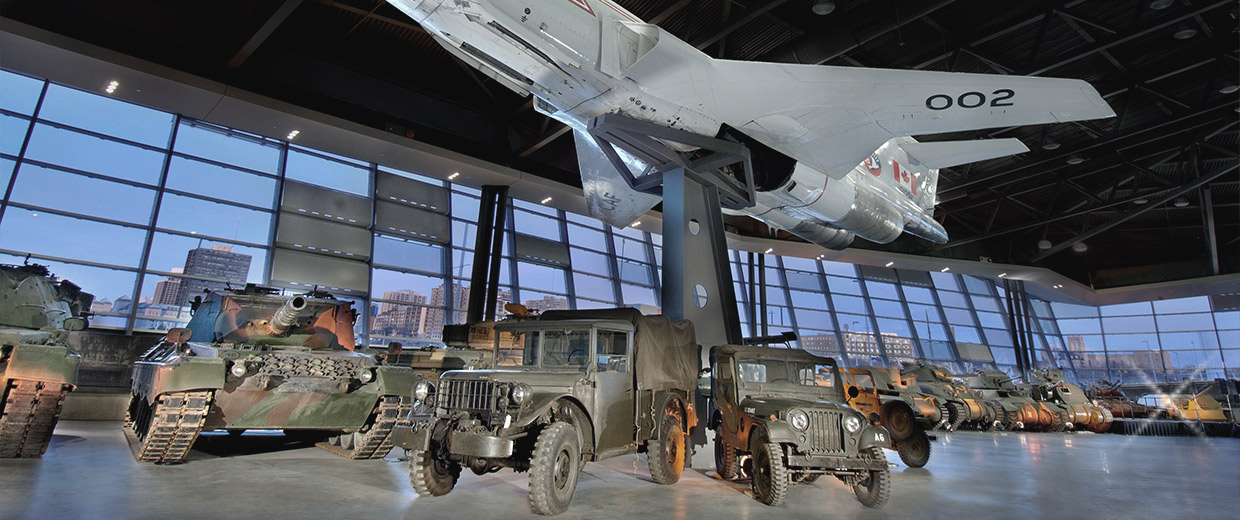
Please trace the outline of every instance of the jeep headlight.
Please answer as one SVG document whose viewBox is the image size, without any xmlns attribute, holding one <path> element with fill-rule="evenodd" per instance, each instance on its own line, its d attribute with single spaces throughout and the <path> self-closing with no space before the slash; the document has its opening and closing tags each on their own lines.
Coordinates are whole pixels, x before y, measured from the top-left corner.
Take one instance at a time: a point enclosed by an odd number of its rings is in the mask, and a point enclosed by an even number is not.
<svg viewBox="0 0 1240 520">
<path fill-rule="evenodd" d="M 787 419 L 794 428 L 800 431 L 805 431 L 809 425 L 809 420 L 807 415 L 804 411 L 798 410 L 793 410 L 788 414 Z"/>
<path fill-rule="evenodd" d="M 529 402 L 533 395 L 532 389 L 528 384 L 522 383 L 517 383 L 510 389 L 510 400 L 515 404 L 519 406 L 523 405 Z"/>
<path fill-rule="evenodd" d="M 248 370 L 246 365 L 242 362 L 235 362 L 230 371 L 232 375 L 239 378 L 245 376 Z"/>
<path fill-rule="evenodd" d="M 856 416 L 848 416 L 844 421 L 844 426 L 846 430 L 850 433 L 854 433 L 858 432 L 861 428 L 862 424 L 861 420 Z"/>
<path fill-rule="evenodd" d="M 432 385 L 428 381 L 422 380 L 416 383 L 413 394 L 416 401 L 425 401 L 433 389 Z"/>
</svg>

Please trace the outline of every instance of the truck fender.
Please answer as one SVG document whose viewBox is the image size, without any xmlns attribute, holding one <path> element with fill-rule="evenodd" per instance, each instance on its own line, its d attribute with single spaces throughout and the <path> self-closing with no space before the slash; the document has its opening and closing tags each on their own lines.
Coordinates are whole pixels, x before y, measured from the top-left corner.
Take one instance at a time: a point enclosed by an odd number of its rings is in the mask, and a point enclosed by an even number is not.
<svg viewBox="0 0 1240 520">
<path fill-rule="evenodd" d="M 892 437 L 885 427 L 877 425 L 866 425 L 861 431 L 858 449 L 862 450 L 870 447 L 893 448 Z"/>
</svg>

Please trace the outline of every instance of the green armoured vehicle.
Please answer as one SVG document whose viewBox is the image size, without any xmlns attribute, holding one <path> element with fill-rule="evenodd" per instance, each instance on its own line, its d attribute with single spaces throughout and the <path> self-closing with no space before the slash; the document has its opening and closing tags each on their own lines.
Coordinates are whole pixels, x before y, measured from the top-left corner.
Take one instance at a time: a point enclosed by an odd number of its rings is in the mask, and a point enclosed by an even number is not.
<svg viewBox="0 0 1240 520">
<path fill-rule="evenodd" d="M 977 372 L 963 378 L 969 388 L 993 405 L 996 410 L 996 420 L 1008 430 L 1063 431 L 1067 426 L 1067 419 L 1046 404 L 1035 401 L 1013 383 L 1013 378 L 1004 372 L 991 370 Z"/>
<path fill-rule="evenodd" d="M 287 433 L 329 434 L 333 438 L 320 446 L 353 459 L 382 458 L 390 449 L 390 430 L 410 412 L 412 390 L 417 377 L 412 368 L 378 364 L 373 357 L 354 351 L 353 326 L 357 314 L 348 303 L 323 292 L 310 292 L 290 297 L 277 296 L 277 290 L 249 285 L 243 289 L 213 292 L 196 307 L 187 328 L 171 329 L 164 340 L 142 355 L 134 365 L 132 395 L 125 426 L 138 461 L 172 463 L 183 461 L 201 430 L 225 430 L 238 433 L 248 429 L 282 429 Z"/>
<path fill-rule="evenodd" d="M 0 265 L 0 392 L 0 458 L 26 458 L 39 457 L 45 452 L 58 419 L 66 392 L 75 388 L 81 356 L 66 347 L 66 332 L 85 329 L 87 324 L 82 312 L 89 309 L 94 297 L 67 280 L 56 281 L 45 266 L 28 264 L 23 266 Z"/>
<path fill-rule="evenodd" d="M 1061 370 L 1056 368 L 1050 368 L 1030 372 L 1029 393 L 1034 400 L 1044 403 L 1055 409 L 1071 429 L 1087 429 L 1096 433 L 1102 433 L 1108 431 L 1114 418 L 1109 410 L 1092 402 L 1082 388 L 1075 384 L 1066 381 Z"/>
<path fill-rule="evenodd" d="M 677 483 L 687 460 L 687 436 L 697 417 L 693 404 L 699 361 L 698 347 L 691 323 L 659 316 L 644 316 L 634 309 L 548 311 L 538 318 L 494 324 L 495 370 L 446 371 L 437 383 L 419 382 L 413 392 L 417 401 L 411 427 L 398 427 L 394 433 L 395 444 L 410 450 L 410 482 L 420 496 L 443 496 L 453 489 L 464 466 L 480 476 L 505 467 L 528 472 L 530 509 L 537 514 L 558 514 L 569 507 L 583 463 L 638 452 L 647 452 L 651 478 L 661 484 Z"/>
<path fill-rule="evenodd" d="M 742 457 L 749 460 L 752 489 L 757 499 L 771 506 L 783 503 L 789 483 L 813 481 L 822 475 L 834 475 L 851 488 L 859 502 L 868 507 L 882 507 L 890 496 L 890 472 L 883 450 L 892 446 L 890 435 L 885 427 L 868 423 L 864 414 L 845 404 L 844 384 L 834 359 L 815 356 L 803 350 L 748 346 L 726 345 L 711 348 L 711 391 L 714 410 L 709 425 L 715 432 L 716 471 L 723 479 L 737 478 Z"/>
<path fill-rule="evenodd" d="M 917 363 L 911 367 L 907 367 L 901 371 L 901 376 L 907 380 L 920 392 L 934 398 L 947 408 L 946 421 L 940 423 L 942 429 L 953 431 L 963 427 L 989 431 L 993 430 L 1002 411 L 996 403 L 986 401 L 962 383 L 955 380 L 945 368 L 924 363 Z"/>
</svg>

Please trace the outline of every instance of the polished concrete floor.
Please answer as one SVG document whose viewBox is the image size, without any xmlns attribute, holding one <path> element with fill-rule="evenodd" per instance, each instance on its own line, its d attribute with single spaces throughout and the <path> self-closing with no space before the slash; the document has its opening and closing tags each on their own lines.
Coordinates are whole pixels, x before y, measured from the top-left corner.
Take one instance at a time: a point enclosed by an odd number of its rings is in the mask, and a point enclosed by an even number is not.
<svg viewBox="0 0 1240 520">
<path fill-rule="evenodd" d="M 883 510 L 864 509 L 838 480 L 825 478 L 813 484 L 791 487 L 786 505 L 772 509 L 751 498 L 748 483 L 720 481 L 707 469 L 687 470 L 679 485 L 661 486 L 650 481 L 643 457 L 621 457 L 586 467 L 570 509 L 557 518 L 641 519 L 752 518 L 1025 518 L 1030 519 L 1235 518 L 1240 511 L 1240 439 L 1136 437 L 1086 434 L 957 433 L 940 435 L 926 469 L 908 469 L 889 451 L 894 482 L 891 500 Z M 187 463 L 170 467 L 135 463 L 116 422 L 61 421 L 46 456 L 32 460 L 0 460 L 0 519 L 291 518 L 456 519 L 529 517 L 526 476 L 507 470 L 479 477 L 466 470 L 455 490 L 444 497 L 416 498 L 407 482 L 407 464 L 394 459 L 350 462 L 308 445 L 290 442 L 278 435 L 210 436 L 201 438 Z"/>
</svg>

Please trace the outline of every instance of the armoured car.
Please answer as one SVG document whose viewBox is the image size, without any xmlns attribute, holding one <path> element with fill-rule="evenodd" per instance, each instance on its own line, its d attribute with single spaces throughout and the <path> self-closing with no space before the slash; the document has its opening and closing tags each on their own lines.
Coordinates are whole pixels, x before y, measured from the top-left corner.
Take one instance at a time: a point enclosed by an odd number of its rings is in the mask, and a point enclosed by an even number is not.
<svg viewBox="0 0 1240 520">
<path fill-rule="evenodd" d="M 162 341 L 135 361 L 130 404 L 124 428 L 139 461 L 162 463 L 182 462 L 201 431 L 210 430 L 284 429 L 286 433 L 332 434 L 332 440 L 322 447 L 354 459 L 381 458 L 391 449 L 390 430 L 409 413 L 416 376 L 412 368 L 377 364 L 374 357 L 354 351 L 353 326 L 356 316 L 349 303 L 324 292 L 310 292 L 289 297 L 278 296 L 277 290 L 249 285 L 243 289 L 212 292 L 196 306 L 188 328 L 171 329 Z"/>
<path fill-rule="evenodd" d="M 647 452 L 651 478 L 661 484 L 677 483 L 687 459 L 687 434 L 697 421 L 693 400 L 700 357 L 691 322 L 644 315 L 632 308 L 582 311 L 548 311 L 536 319 L 497 323 L 494 327 L 495 369 L 445 372 L 436 383 L 421 381 L 414 387 L 415 408 L 410 427 L 397 427 L 395 444 L 410 450 L 410 479 L 416 493 L 426 496 L 443 496 L 452 490 L 465 466 L 479 476 L 505 468 L 529 473 L 529 504 L 536 514 L 558 514 L 569 507 L 583 463 L 638 452 Z"/>
<path fill-rule="evenodd" d="M 934 426 L 933 418 L 942 415 L 935 400 L 917 396 L 903 382 L 891 381 L 887 370 L 876 367 L 855 367 L 842 369 L 847 404 L 862 412 L 873 422 L 887 428 L 892 438 L 892 449 L 898 453 L 902 462 L 913 468 L 923 467 L 928 463 L 931 453 L 931 438 L 926 429 Z"/>
<path fill-rule="evenodd" d="M 845 404 L 844 385 L 834 359 L 815 356 L 803 350 L 748 346 L 726 345 L 711 348 L 711 389 L 713 408 L 709 425 L 714 430 L 716 472 L 725 479 L 736 478 L 743 460 L 750 468 L 751 484 L 755 497 L 767 505 L 781 505 L 791 483 L 812 481 L 823 475 L 834 475 L 851 488 L 859 502 L 868 507 L 883 507 L 890 495 L 890 472 L 882 449 L 892 446 L 887 428 L 868 422 L 864 414 Z"/>
<path fill-rule="evenodd" d="M 902 377 L 910 381 L 910 386 L 944 404 L 947 411 L 946 421 L 941 423 L 943 429 L 951 431 L 966 427 L 989 431 L 995 428 L 997 416 L 1001 413 L 995 403 L 988 402 L 977 395 L 964 384 L 955 380 L 948 370 L 940 366 L 923 363 L 918 363 L 910 367 L 906 366 L 901 372 Z"/>
<path fill-rule="evenodd" d="M 29 458 L 41 456 L 46 450 L 59 416 L 65 394 L 75 387 L 81 356 L 67 347 L 66 331 L 82 330 L 88 325 L 82 311 L 89 309 L 94 297 L 67 280 L 56 280 L 43 265 L 28 264 L 23 266 L 0 265 L 0 458 Z"/>
<path fill-rule="evenodd" d="M 1108 431 L 1114 419 L 1110 411 L 1091 402 L 1080 387 L 1065 380 L 1061 370 L 1052 368 L 1030 372 L 1030 394 L 1036 401 L 1056 405 L 1061 418 L 1071 424 L 1070 428 L 1087 429 L 1099 433 Z"/>
</svg>

